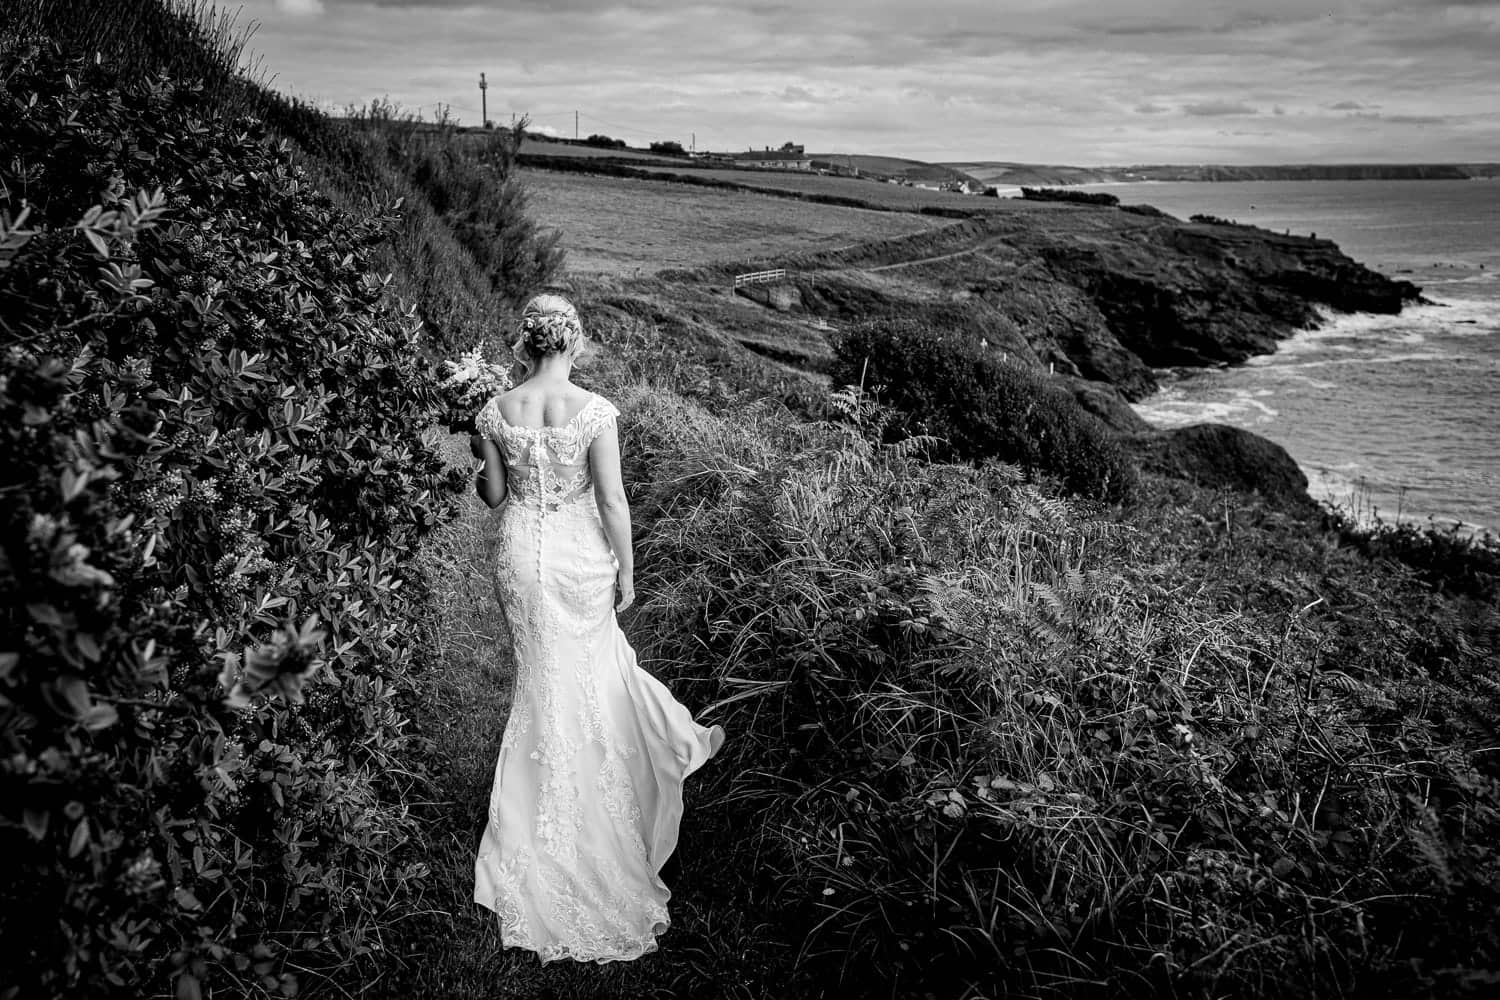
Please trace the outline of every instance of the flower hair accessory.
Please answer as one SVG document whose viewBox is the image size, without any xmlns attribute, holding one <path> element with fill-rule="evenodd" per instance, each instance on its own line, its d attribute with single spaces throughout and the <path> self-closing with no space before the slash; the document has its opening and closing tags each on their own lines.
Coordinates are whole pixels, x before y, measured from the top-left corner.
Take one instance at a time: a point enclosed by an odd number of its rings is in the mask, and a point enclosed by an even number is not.
<svg viewBox="0 0 1500 1000">
<path fill-rule="evenodd" d="M 575 356 L 582 348 L 584 335 L 576 309 L 567 299 L 555 294 L 542 294 L 532 298 L 523 309 L 516 350 L 519 357 L 524 347 L 525 352 L 533 357 L 542 357 L 553 354 L 564 354 Z"/>
</svg>

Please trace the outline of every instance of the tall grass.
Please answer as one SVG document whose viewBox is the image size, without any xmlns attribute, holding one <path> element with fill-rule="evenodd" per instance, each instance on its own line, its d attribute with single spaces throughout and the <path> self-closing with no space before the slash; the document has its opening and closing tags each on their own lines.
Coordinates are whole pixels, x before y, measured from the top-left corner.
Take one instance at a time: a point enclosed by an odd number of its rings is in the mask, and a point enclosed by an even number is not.
<svg viewBox="0 0 1500 1000">
<path fill-rule="evenodd" d="M 722 764 L 706 779 L 750 899 L 779 915 L 789 995 L 817 995 L 834 982 L 855 993 L 994 996 L 1330 995 L 1477 989 L 1497 961 L 1488 934 L 1497 786 L 1472 720 L 1496 717 L 1494 611 L 1447 605 L 1399 570 L 1372 570 L 1399 600 L 1358 596 L 1372 567 L 1276 515 L 1191 489 L 1151 483 L 1149 497 L 1121 524 L 1040 492 L 1009 468 L 936 466 L 833 427 L 795 423 L 773 404 L 718 417 L 658 386 L 636 383 L 619 391 L 634 424 L 632 474 L 639 487 L 642 652 L 731 733 Z"/>
</svg>

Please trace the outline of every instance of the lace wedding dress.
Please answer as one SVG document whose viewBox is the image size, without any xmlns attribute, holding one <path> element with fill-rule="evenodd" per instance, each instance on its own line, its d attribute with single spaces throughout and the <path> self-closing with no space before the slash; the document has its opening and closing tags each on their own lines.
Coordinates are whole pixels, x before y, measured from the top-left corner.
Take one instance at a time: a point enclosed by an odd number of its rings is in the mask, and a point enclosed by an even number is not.
<svg viewBox="0 0 1500 1000">
<path fill-rule="evenodd" d="M 613 614 L 616 563 L 602 526 L 587 461 L 588 445 L 619 414 L 614 405 L 596 394 L 567 424 L 554 428 L 517 427 L 506 422 L 493 398 L 476 415 L 477 430 L 495 441 L 507 466 L 507 497 L 499 518 L 495 590 L 509 626 L 515 671 L 513 701 L 497 761 L 486 826 L 475 865 L 475 901 L 498 913 L 503 944 L 534 950 L 543 961 L 566 959 L 603 962 L 633 959 L 656 949 L 656 936 L 667 929 L 669 891 L 658 873 L 676 846 L 684 780 L 715 754 L 724 736 L 721 727 L 701 727 L 662 684 L 641 669 Z"/>
</svg>

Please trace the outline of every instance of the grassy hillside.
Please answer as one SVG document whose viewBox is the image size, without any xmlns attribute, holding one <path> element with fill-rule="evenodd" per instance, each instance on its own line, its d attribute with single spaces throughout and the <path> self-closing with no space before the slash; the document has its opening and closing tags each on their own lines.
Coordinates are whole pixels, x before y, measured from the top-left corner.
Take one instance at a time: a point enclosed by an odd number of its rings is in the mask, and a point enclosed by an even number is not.
<svg viewBox="0 0 1500 1000">
<path fill-rule="evenodd" d="M 932 163 L 905 158 L 864 154 L 830 153 L 813 153 L 808 156 L 816 160 L 825 160 L 843 166 L 847 165 L 856 168 L 864 174 L 886 177 L 902 178 L 915 182 L 935 182 L 962 181 L 975 178 L 952 165 Z"/>
<path fill-rule="evenodd" d="M 659 181 L 582 175 L 526 168 L 521 171 L 535 215 L 562 232 L 567 250 L 568 271 L 573 274 L 648 274 L 664 268 L 688 268 L 726 260 L 772 260 L 790 252 L 835 248 L 924 231 L 943 225 L 946 220 L 914 214 L 884 212 L 774 198 L 739 191 L 672 184 Z"/>
<path fill-rule="evenodd" d="M 1040 185 L 1045 186 L 1121 181 L 1132 179 L 1122 171 L 1110 168 L 1097 168 L 987 161 L 962 161 L 943 164 L 948 167 L 965 172 L 983 183 L 1003 188 Z"/>
</svg>

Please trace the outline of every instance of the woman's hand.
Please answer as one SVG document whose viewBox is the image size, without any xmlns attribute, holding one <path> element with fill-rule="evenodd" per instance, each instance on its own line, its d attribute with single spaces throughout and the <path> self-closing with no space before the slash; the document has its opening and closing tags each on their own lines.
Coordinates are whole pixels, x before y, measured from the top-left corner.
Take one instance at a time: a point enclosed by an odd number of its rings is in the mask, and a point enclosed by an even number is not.
<svg viewBox="0 0 1500 1000">
<path fill-rule="evenodd" d="M 484 456 L 482 445 L 485 439 L 482 435 L 476 433 L 470 435 L 470 446 L 472 455 L 477 459 L 483 460 Z"/>
<path fill-rule="evenodd" d="M 633 581 L 633 573 L 621 570 L 617 575 L 617 583 L 619 594 L 619 599 L 615 609 L 617 613 L 622 612 L 634 603 L 635 597 Z"/>
</svg>

